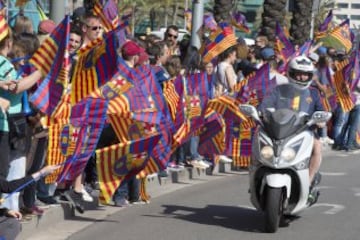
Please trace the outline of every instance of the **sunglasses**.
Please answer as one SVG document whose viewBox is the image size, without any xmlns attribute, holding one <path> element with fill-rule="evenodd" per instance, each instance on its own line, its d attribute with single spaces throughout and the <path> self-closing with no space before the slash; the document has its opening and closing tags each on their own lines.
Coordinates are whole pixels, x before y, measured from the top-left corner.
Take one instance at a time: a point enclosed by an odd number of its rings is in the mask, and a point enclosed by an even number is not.
<svg viewBox="0 0 360 240">
<path fill-rule="evenodd" d="M 102 26 L 91 26 L 87 25 L 87 27 L 91 29 L 92 31 L 101 30 L 102 28 Z"/>
<path fill-rule="evenodd" d="M 170 38 L 178 39 L 177 38 L 179 37 L 177 35 L 169 34 L 168 32 L 167 36 Z"/>
</svg>

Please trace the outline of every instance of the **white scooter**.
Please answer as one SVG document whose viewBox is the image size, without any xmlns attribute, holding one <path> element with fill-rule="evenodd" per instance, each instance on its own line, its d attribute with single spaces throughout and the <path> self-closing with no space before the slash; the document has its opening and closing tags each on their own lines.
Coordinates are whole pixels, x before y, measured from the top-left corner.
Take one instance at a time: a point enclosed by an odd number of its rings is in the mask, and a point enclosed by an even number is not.
<svg viewBox="0 0 360 240">
<path fill-rule="evenodd" d="M 309 206 L 308 197 L 311 184 L 309 180 L 309 164 L 313 146 L 314 136 L 313 131 L 308 128 L 315 124 L 328 121 L 331 117 L 331 113 L 322 111 L 317 111 L 310 117 L 303 113 L 298 113 L 288 109 L 268 109 L 261 121 L 257 109 L 251 105 L 244 104 L 239 106 L 241 111 L 246 115 L 251 117 L 259 124 L 253 140 L 251 165 L 249 170 L 250 182 L 250 189 L 251 201 L 255 208 L 264 212 L 265 218 L 265 228 L 267 232 L 276 232 L 284 215 L 295 215 Z M 319 194 L 317 190 L 316 200 Z"/>
</svg>

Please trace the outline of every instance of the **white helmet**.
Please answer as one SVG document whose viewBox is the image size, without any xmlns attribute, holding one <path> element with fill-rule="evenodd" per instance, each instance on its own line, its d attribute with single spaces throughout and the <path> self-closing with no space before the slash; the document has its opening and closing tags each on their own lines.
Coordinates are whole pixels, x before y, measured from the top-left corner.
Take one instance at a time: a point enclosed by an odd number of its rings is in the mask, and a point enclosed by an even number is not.
<svg viewBox="0 0 360 240">
<path fill-rule="evenodd" d="M 301 89 L 305 89 L 309 87 L 312 81 L 313 76 L 315 68 L 311 60 L 302 54 L 301 56 L 294 57 L 294 58 L 290 60 L 289 65 L 288 63 L 287 73 L 289 80 L 289 82 L 293 84 L 296 88 Z M 295 77 L 296 73 L 307 73 L 308 75 L 308 79 L 306 80 L 299 80 Z"/>
</svg>

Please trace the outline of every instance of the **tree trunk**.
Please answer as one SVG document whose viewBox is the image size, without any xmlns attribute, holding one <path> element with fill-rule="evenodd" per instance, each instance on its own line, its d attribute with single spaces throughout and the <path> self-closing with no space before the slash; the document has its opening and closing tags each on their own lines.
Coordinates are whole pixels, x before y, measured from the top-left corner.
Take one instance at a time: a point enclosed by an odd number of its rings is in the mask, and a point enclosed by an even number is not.
<svg viewBox="0 0 360 240">
<path fill-rule="evenodd" d="M 233 8 L 234 4 L 234 0 L 215 0 L 213 11 L 214 13 L 214 18 L 217 23 L 224 21 L 229 22 L 231 21 L 231 12 Z"/>
<path fill-rule="evenodd" d="M 294 5 L 293 18 L 291 19 L 291 23 L 290 34 L 293 39 L 294 44 L 297 44 L 301 46 L 305 41 L 309 39 L 309 37 L 311 29 L 311 15 L 313 3 L 313 0 L 296 0 L 295 2 L 294 0 Z"/>
<path fill-rule="evenodd" d="M 177 1 L 174 6 L 174 10 L 173 13 L 174 11 L 173 20 L 172 24 L 174 25 L 178 25 L 176 24 L 177 22 L 177 16 L 178 14 L 179 4 Z"/>
<path fill-rule="evenodd" d="M 259 34 L 264 35 L 268 37 L 269 41 L 274 42 L 275 40 L 275 31 L 276 21 L 278 21 L 282 27 L 283 26 L 284 26 L 285 17 L 286 13 L 286 4 L 287 0 L 265 0 L 263 6 L 262 22 L 260 27 L 260 31 Z"/>
</svg>

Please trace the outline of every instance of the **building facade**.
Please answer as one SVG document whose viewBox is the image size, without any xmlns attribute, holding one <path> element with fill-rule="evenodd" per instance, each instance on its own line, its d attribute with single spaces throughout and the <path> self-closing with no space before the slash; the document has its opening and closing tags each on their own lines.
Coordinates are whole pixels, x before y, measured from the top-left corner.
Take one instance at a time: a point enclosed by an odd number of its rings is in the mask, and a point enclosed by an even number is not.
<svg viewBox="0 0 360 240">
<path fill-rule="evenodd" d="M 335 20 L 340 23 L 341 22 L 348 18 L 350 19 L 350 27 L 354 29 L 355 28 L 359 28 L 360 26 L 360 0 L 334 0 L 334 5 L 333 12 Z"/>
</svg>

